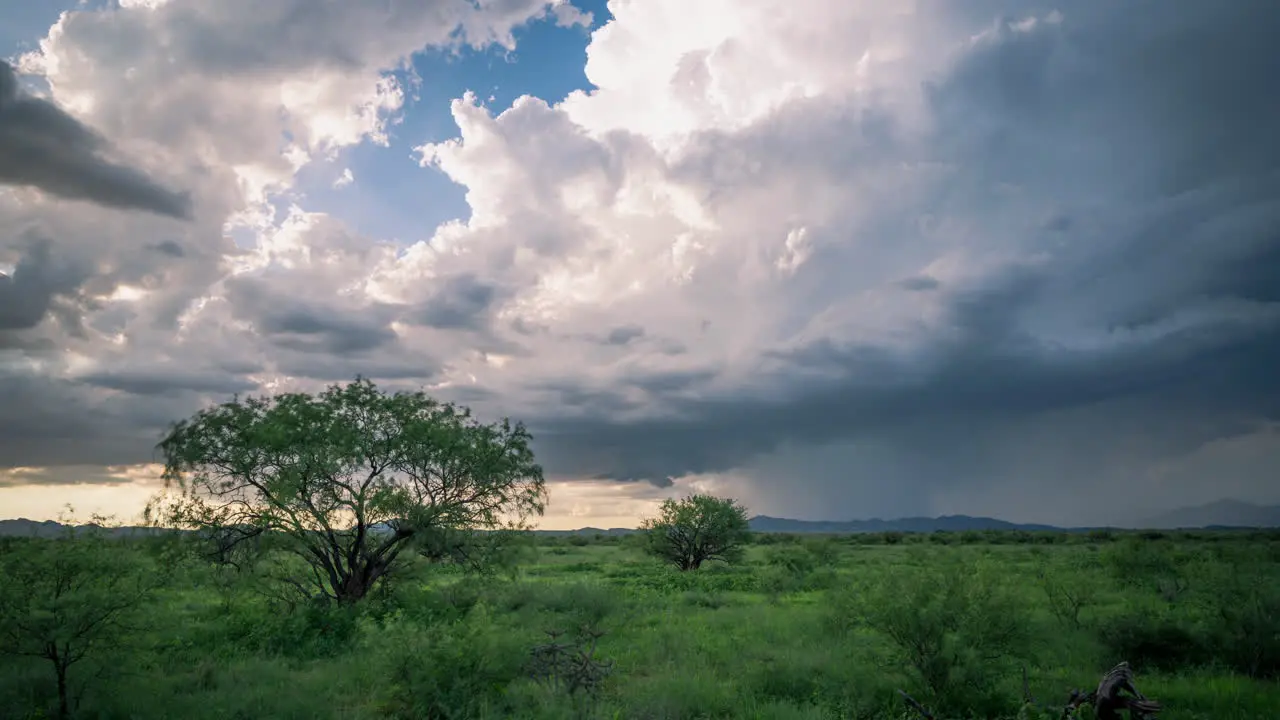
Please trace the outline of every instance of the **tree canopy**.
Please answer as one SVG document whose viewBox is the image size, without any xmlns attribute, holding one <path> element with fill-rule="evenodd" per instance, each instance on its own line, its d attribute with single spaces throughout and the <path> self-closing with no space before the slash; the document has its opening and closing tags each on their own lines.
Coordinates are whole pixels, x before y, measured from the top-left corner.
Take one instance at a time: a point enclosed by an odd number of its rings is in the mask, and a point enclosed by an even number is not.
<svg viewBox="0 0 1280 720">
<path fill-rule="evenodd" d="M 166 489 L 148 508 L 154 522 L 217 533 L 223 544 L 247 540 L 266 533 L 287 535 L 290 548 L 308 562 L 311 575 L 294 583 L 342 603 L 358 601 L 393 570 L 404 549 L 437 530 L 514 527 L 545 509 L 546 493 L 542 471 L 528 445 L 531 437 L 523 425 L 506 420 L 488 425 L 475 420 L 468 409 L 434 400 L 421 392 L 384 393 L 369 380 L 358 378 L 347 385 L 335 385 L 318 394 L 292 393 L 235 400 L 202 410 L 192 418 L 176 423 L 158 446 L 165 458 Z"/>
<path fill-rule="evenodd" d="M 646 548 L 652 554 L 673 564 L 681 570 L 695 570 L 708 561 L 734 562 L 741 557 L 743 544 L 750 534 L 746 508 L 731 499 L 722 499 L 710 495 L 698 494 L 678 500 L 669 499 L 664 501 L 657 518 L 647 519 L 640 526 L 646 531 Z"/>
</svg>

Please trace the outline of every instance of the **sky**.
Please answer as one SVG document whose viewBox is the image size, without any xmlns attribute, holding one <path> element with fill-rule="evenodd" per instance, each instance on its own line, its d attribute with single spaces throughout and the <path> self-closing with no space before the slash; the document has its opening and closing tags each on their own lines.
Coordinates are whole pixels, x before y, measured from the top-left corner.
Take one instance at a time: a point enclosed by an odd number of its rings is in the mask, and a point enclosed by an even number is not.
<svg viewBox="0 0 1280 720">
<path fill-rule="evenodd" d="M 155 444 L 170 423 L 235 395 L 317 390 L 362 374 L 386 389 L 421 389 L 492 420 L 507 416 L 528 424 L 552 493 L 543 528 L 633 526 L 664 499 L 701 491 L 737 498 L 757 514 L 830 520 L 966 513 L 1026 522 L 1125 525 L 1167 509 L 1225 498 L 1280 503 L 1280 94 L 1269 90 L 1280 71 L 1280 17 L 1270 0 L 1054 0 L 557 0 L 99 0 L 40 3 L 0 0 L 0 342 L 0 517 L 55 518 L 66 506 L 130 518 L 159 486 Z"/>
</svg>

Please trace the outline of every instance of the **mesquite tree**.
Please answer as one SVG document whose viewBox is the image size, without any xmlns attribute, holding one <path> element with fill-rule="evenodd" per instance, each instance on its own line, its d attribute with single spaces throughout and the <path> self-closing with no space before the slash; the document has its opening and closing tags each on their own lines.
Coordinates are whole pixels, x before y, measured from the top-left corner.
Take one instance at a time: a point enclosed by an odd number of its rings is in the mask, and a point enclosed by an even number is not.
<svg viewBox="0 0 1280 720">
<path fill-rule="evenodd" d="M 232 401 L 207 409 L 175 426 L 159 446 L 166 459 L 166 488 L 149 510 L 159 523 L 219 532 L 221 538 L 254 538 L 264 533 L 287 538 L 287 547 L 307 562 L 310 572 L 306 582 L 294 581 L 300 591 L 310 590 L 346 605 L 360 600 L 395 569 L 402 553 L 419 539 L 441 529 L 494 528 L 517 525 L 545 508 L 546 492 L 542 473 L 529 447 L 530 436 L 522 424 L 477 422 L 467 409 L 437 401 L 420 392 L 382 393 L 368 380 L 358 378 L 345 386 L 336 385 L 317 395 L 294 393 Z"/>
<path fill-rule="evenodd" d="M 663 501 L 658 518 L 644 520 L 641 527 L 646 531 L 646 547 L 650 553 L 673 564 L 681 570 L 697 570 L 704 562 L 716 560 L 732 563 L 741 557 L 744 543 L 751 534 L 745 508 L 732 499 L 723 499 L 708 495 L 693 495 L 677 501 L 670 499 Z"/>
<path fill-rule="evenodd" d="M 69 531 L 65 537 L 12 539 L 0 547 L 0 653 L 31 657 L 47 661 L 56 683 L 59 718 L 70 718 L 75 708 L 72 671 L 88 658 L 123 645 L 142 623 L 138 619 L 144 601 L 160 582 L 163 569 L 145 566 L 141 553 L 126 540 L 105 538 L 95 525 Z"/>
</svg>

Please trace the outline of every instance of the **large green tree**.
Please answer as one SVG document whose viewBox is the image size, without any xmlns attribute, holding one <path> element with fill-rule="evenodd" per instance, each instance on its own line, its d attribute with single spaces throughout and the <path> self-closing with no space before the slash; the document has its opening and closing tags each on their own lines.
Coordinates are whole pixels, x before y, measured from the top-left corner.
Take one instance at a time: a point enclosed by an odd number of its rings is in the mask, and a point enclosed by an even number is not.
<svg viewBox="0 0 1280 720">
<path fill-rule="evenodd" d="M 674 565 L 681 570 L 695 570 L 708 561 L 732 562 L 741 558 L 744 544 L 750 535 L 747 510 L 733 499 L 725 499 L 703 494 L 696 494 L 679 500 L 668 499 L 662 504 L 658 517 L 646 520 L 642 523 L 648 552 Z"/>
<path fill-rule="evenodd" d="M 319 394 L 291 393 L 235 400 L 206 409 L 175 425 L 159 446 L 165 457 L 166 490 L 151 503 L 151 517 L 166 525 L 216 532 L 223 544 L 266 534 L 288 537 L 287 547 L 309 563 L 310 575 L 296 584 L 347 605 L 360 600 L 395 569 L 405 549 L 442 530 L 512 527 L 545 510 L 546 492 L 542 472 L 529 446 L 530 436 L 523 425 L 505 420 L 490 425 L 477 422 L 467 409 L 437 401 L 420 392 L 384 393 L 368 380 L 359 378 L 349 384 L 332 386 Z"/>
</svg>

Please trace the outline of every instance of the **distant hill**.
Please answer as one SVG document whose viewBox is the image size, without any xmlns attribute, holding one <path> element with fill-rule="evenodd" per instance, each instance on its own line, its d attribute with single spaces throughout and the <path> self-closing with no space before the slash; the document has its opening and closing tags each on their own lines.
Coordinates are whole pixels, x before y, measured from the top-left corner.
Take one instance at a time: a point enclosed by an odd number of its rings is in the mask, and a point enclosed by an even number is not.
<svg viewBox="0 0 1280 720">
<path fill-rule="evenodd" d="M 992 518 L 957 515 L 935 517 L 912 517 L 888 520 L 878 519 L 842 521 L 810 521 L 771 517 L 762 515 L 750 518 L 751 529 L 759 532 L 800 533 L 857 533 L 880 532 L 918 532 L 986 530 L 1060 531 L 1064 528 L 1037 524 L 1019 524 Z"/>
<path fill-rule="evenodd" d="M 593 535 L 618 536 L 631 534 L 638 531 L 633 528 L 614 528 L 604 529 L 592 527 L 585 527 L 580 529 L 568 530 L 534 530 L 535 534 L 549 536 Z"/>
<path fill-rule="evenodd" d="M 1267 528 L 1280 527 L 1280 506 L 1262 506 L 1231 499 L 1226 499 L 1202 505 L 1177 509 L 1146 519 L 1141 523 L 1141 527 L 1161 529 L 1225 527 L 1246 528 Z"/>
<path fill-rule="evenodd" d="M 888 532 L 926 533 L 940 531 L 1041 531 L 1082 532 L 1093 528 L 1068 528 L 1039 524 L 1020 524 L 993 518 L 961 515 L 839 521 L 809 521 L 758 515 L 749 519 L 751 530 L 758 532 L 785 533 L 823 533 L 838 534 Z M 1223 500 L 1214 503 L 1175 510 L 1132 524 L 1132 528 L 1171 529 L 1280 528 L 1280 506 L 1260 506 L 1233 500 Z M 56 537 L 66 532 L 67 527 L 55 521 L 0 520 L 0 536 Z M 620 536 L 638 532 L 631 528 L 607 528 L 586 527 L 573 530 L 534 530 L 535 534 L 545 536 Z M 122 537 L 161 532 L 153 528 L 139 527 L 121 527 L 108 530 L 108 535 Z"/>
<path fill-rule="evenodd" d="M 0 520 L 0 537 L 39 537 L 46 538 L 63 536 L 70 527 L 54 521 L 37 521 L 21 518 Z M 636 532 L 636 530 L 627 528 L 612 528 L 606 529 L 588 527 L 574 530 L 535 530 L 536 535 L 561 536 L 579 535 L 592 536 L 597 534 L 606 535 L 624 535 Z M 157 533 L 164 531 L 147 527 L 126 526 L 107 529 L 107 535 L 114 537 L 127 537 Z M 380 523 L 371 527 L 374 533 L 389 533 L 389 527 Z M 82 527 L 91 528 L 97 526 L 87 525 Z"/>
<path fill-rule="evenodd" d="M 90 524 L 79 526 L 69 526 L 53 521 L 35 521 L 23 518 L 0 520 L 0 537 L 59 537 L 65 535 L 67 531 L 73 527 L 89 529 L 101 529 L 100 526 Z M 165 531 L 156 528 L 129 526 L 106 528 L 106 534 L 111 537 L 125 537 L 154 534 Z"/>
</svg>

